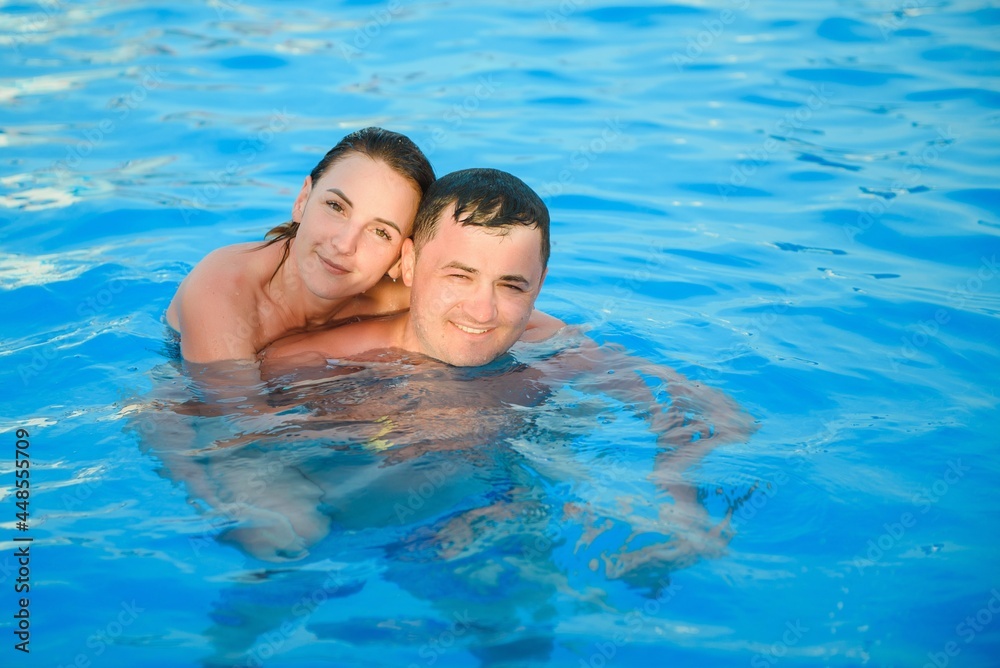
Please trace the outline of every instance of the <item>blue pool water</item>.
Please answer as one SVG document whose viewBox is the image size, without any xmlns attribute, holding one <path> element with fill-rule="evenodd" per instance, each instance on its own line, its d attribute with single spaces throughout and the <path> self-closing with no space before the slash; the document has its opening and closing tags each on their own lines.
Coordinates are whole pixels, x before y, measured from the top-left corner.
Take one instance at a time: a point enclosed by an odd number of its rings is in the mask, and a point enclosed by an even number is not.
<svg viewBox="0 0 1000 668">
<path fill-rule="evenodd" d="M 711 1 L 614 5 L 582 0 L 558 2 L 63 2 L 0 2 L 0 274 L 3 454 L 0 458 L 0 665 L 76 666 L 991 666 L 1000 658 L 1000 502 L 996 501 L 1000 204 L 996 155 L 1000 154 L 1000 6 L 988 1 Z M 256 239 L 288 215 L 295 192 L 320 155 L 351 129 L 374 124 L 407 133 L 427 152 L 439 174 L 473 165 L 513 171 L 544 195 L 553 215 L 553 255 L 539 307 L 585 329 L 590 338 L 676 370 L 737 400 L 759 423 L 753 437 L 717 447 L 683 474 L 693 496 L 671 522 L 666 556 L 624 578 L 601 564 L 645 525 L 655 438 L 630 408 L 572 383 L 533 403 L 485 413 L 470 439 L 460 403 L 435 412 L 429 401 L 400 407 L 424 456 L 393 458 L 394 448 L 373 447 L 388 411 L 359 420 L 356 439 L 338 401 L 390 396 L 378 365 L 346 380 L 282 386 L 287 412 L 265 417 L 174 411 L 194 393 L 173 356 L 161 316 L 181 278 L 206 252 L 223 244 Z M 247 525 L 281 530 L 270 518 L 290 506 L 309 539 L 276 555 Z M 27 531 L 17 530 L 17 429 L 28 432 L 31 489 Z M 469 386 L 545 358 L 544 352 L 520 349 Z M 295 441 L 286 435 L 309 410 L 321 417 L 325 436 Z M 19 592 L 16 539 L 30 538 L 30 593 Z M 29 596 L 30 655 L 15 650 L 22 596 Z M 251 503 L 231 509 L 232 489 L 252 491 Z"/>
</svg>

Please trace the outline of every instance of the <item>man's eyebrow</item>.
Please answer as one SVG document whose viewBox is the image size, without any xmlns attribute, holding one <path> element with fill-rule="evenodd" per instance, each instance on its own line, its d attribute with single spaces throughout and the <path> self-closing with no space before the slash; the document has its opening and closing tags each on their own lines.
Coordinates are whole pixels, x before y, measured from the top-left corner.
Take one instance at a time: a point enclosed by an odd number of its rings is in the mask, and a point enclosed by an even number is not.
<svg viewBox="0 0 1000 668">
<path fill-rule="evenodd" d="M 511 283 L 519 283 L 529 287 L 532 283 L 524 276 L 517 274 L 511 274 L 499 277 L 498 282 Z M 460 270 L 477 276 L 480 273 L 478 269 L 472 268 L 457 261 L 453 261 L 444 266 L 446 269 L 451 268 Z"/>
<path fill-rule="evenodd" d="M 472 274 L 479 274 L 479 270 L 468 266 L 461 263 L 457 261 L 453 261 L 444 266 L 445 269 L 451 268 L 456 269 Z"/>
<path fill-rule="evenodd" d="M 335 193 L 345 201 L 349 206 L 354 207 L 353 203 L 339 188 L 330 188 L 326 191 Z M 397 233 L 402 234 L 401 229 L 395 222 L 382 218 L 378 217 L 374 219 L 395 229 Z"/>
<path fill-rule="evenodd" d="M 505 275 L 501 276 L 499 280 L 506 283 L 514 282 L 524 284 L 522 285 L 528 286 L 531 284 L 528 279 L 520 275 Z"/>
</svg>

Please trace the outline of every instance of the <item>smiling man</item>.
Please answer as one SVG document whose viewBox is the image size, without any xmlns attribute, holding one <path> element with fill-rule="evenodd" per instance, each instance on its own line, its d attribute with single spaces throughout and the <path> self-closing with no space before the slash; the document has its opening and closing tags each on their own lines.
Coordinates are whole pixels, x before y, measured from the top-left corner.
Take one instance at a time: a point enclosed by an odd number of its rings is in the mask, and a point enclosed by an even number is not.
<svg viewBox="0 0 1000 668">
<path fill-rule="evenodd" d="M 279 359 L 295 363 L 352 357 L 375 349 L 399 349 L 420 353 L 455 366 L 477 366 L 489 363 L 507 351 L 517 341 L 543 340 L 564 325 L 560 320 L 533 310 L 545 276 L 550 247 L 548 210 L 537 194 L 519 179 L 503 171 L 479 168 L 458 171 L 437 180 L 425 194 L 414 223 L 414 236 L 402 245 L 402 280 L 411 290 L 410 308 L 407 312 L 335 328 L 327 331 L 291 337 L 275 343 L 262 355 L 266 364 Z"/>
</svg>

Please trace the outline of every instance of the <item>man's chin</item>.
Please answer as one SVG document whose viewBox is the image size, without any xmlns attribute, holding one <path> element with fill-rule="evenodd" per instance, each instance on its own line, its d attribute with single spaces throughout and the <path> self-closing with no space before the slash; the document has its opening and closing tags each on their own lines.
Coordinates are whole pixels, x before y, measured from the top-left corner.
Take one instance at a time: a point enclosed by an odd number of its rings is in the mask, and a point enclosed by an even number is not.
<svg viewBox="0 0 1000 668">
<path fill-rule="evenodd" d="M 468 351 L 458 353 L 452 352 L 438 359 L 443 362 L 452 366 L 461 367 L 473 367 L 482 366 L 491 363 L 503 354 L 503 351 L 494 351 L 490 352 L 478 351 Z"/>
</svg>

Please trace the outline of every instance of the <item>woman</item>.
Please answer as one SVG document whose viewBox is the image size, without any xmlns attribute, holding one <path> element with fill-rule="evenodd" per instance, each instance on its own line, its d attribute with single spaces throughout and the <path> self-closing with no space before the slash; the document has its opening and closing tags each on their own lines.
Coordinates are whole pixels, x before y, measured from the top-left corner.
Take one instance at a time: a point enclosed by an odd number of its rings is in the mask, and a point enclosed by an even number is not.
<svg viewBox="0 0 1000 668">
<path fill-rule="evenodd" d="M 434 179 L 433 169 L 418 147 L 405 136 L 379 128 L 367 128 L 350 134 L 328 152 L 305 180 L 292 208 L 292 221 L 270 230 L 266 243 L 243 243 L 221 248 L 207 255 L 181 283 L 166 313 L 168 324 L 180 333 L 182 357 L 191 362 L 206 363 L 227 360 L 255 360 L 258 352 L 274 341 L 289 334 L 325 328 L 355 316 L 381 314 L 407 308 L 409 295 L 398 279 L 401 242 L 408 236 L 421 198 Z"/>
</svg>

